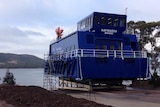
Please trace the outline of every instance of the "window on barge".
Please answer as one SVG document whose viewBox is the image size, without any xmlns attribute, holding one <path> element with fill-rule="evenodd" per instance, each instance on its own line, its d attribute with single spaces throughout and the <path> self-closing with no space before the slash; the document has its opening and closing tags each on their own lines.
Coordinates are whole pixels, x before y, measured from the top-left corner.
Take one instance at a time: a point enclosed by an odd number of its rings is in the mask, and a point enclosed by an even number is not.
<svg viewBox="0 0 160 107">
<path fill-rule="evenodd" d="M 112 17 L 110 15 L 108 18 L 108 25 L 111 26 L 112 26 Z"/>
<path fill-rule="evenodd" d="M 101 22 L 102 26 L 105 26 L 106 24 L 106 17 L 104 16 L 101 17 Z"/>
<path fill-rule="evenodd" d="M 97 45 L 96 44 L 95 49 L 100 49 L 99 45 Z"/>
<path fill-rule="evenodd" d="M 91 16 L 86 18 L 85 19 L 78 23 L 78 30 L 81 30 L 87 27 L 90 27 L 91 26 L 92 18 Z"/>
<path fill-rule="evenodd" d="M 114 26 L 117 27 L 118 25 L 119 20 L 120 19 L 116 18 L 114 20 Z"/>
<path fill-rule="evenodd" d="M 89 34 L 87 34 L 86 36 L 87 40 L 88 45 L 89 44 L 93 44 L 94 42 L 94 40 L 93 35 Z"/>
<path fill-rule="evenodd" d="M 107 46 L 105 45 L 103 45 L 103 49 L 106 50 L 107 50 Z"/>
<path fill-rule="evenodd" d="M 114 45 L 111 45 L 110 48 L 110 50 L 114 50 Z"/>
<path fill-rule="evenodd" d="M 124 45 L 126 46 L 130 46 L 130 41 L 128 37 L 124 37 Z"/>
<path fill-rule="evenodd" d="M 125 25 L 125 20 L 126 19 L 122 18 L 120 20 L 120 27 L 124 27 Z"/>
<path fill-rule="evenodd" d="M 94 20 L 95 25 L 99 25 L 100 23 L 100 16 L 95 16 L 95 22 Z"/>
</svg>

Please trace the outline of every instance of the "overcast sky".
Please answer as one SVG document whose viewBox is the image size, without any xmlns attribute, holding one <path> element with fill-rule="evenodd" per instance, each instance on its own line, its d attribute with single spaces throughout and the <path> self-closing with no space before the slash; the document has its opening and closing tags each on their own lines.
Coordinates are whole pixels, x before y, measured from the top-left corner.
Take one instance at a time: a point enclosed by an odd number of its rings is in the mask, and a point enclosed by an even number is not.
<svg viewBox="0 0 160 107">
<path fill-rule="evenodd" d="M 148 22 L 155 21 L 160 21 L 160 13 L 159 15 L 160 10 L 159 3 L 160 5 L 160 0 L 0 0 L 0 53 L 6 53 L 27 54 L 31 54 L 43 58 L 44 53 L 48 53 L 49 45 L 51 41 L 56 38 L 55 29 L 59 26 L 64 29 L 64 36 L 70 33 L 76 29 L 76 23 L 83 18 L 88 15 L 95 11 L 100 12 L 112 13 L 123 14 L 125 13 L 125 8 L 127 8 L 128 21 L 131 20 L 137 21 L 140 20 L 144 20 Z"/>
</svg>

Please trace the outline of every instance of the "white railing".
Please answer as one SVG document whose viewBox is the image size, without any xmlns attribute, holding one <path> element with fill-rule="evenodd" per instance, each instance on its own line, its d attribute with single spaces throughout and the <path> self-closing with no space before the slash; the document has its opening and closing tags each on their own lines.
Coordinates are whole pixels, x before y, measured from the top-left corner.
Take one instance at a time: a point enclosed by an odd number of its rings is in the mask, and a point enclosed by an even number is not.
<svg viewBox="0 0 160 107">
<path fill-rule="evenodd" d="M 137 51 L 121 50 L 109 50 L 93 49 L 78 49 L 70 51 L 69 52 L 53 54 L 54 55 L 48 56 L 50 57 L 49 59 L 59 60 L 60 59 L 66 58 L 79 57 L 95 57 L 104 58 L 102 57 L 106 58 L 107 56 L 107 58 L 111 57 L 118 58 L 123 58 L 121 59 L 126 58 L 147 58 L 147 56 L 146 51 Z"/>
</svg>

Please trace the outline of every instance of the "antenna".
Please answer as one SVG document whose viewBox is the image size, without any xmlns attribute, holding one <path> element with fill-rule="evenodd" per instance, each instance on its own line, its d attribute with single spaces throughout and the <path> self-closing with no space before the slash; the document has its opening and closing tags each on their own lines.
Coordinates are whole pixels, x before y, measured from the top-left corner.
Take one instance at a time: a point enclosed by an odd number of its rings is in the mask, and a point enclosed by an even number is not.
<svg viewBox="0 0 160 107">
<path fill-rule="evenodd" d="M 127 12 L 128 8 L 125 8 L 125 15 L 127 15 Z"/>
<path fill-rule="evenodd" d="M 126 28 L 125 33 L 129 32 L 128 31 L 127 26 L 127 17 L 126 19 Z M 127 12 L 128 8 L 125 8 L 125 15 L 127 16 Z"/>
</svg>

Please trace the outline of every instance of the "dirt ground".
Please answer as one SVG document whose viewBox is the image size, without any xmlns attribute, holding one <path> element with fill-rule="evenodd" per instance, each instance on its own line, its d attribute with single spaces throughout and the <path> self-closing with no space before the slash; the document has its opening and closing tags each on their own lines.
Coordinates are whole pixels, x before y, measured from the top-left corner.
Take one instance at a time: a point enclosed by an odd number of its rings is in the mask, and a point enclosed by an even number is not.
<svg viewBox="0 0 160 107">
<path fill-rule="evenodd" d="M 91 93 L 86 92 L 62 91 L 49 91 L 44 89 L 40 87 L 32 86 L 4 86 L 0 85 L 0 107 L 159 107 L 160 103 L 160 90 L 138 90 L 116 91 L 94 91 Z M 106 106 L 108 105 L 113 105 L 111 106 Z"/>
<path fill-rule="evenodd" d="M 40 87 L 32 86 L 0 86 L 0 107 L 113 107 L 111 106 L 107 106 L 102 104 L 98 104 L 92 101 L 89 101 L 85 99 L 79 98 L 75 98 L 64 93 L 58 91 L 54 92 L 48 91 Z"/>
<path fill-rule="evenodd" d="M 13 105 L 9 104 L 6 103 L 8 102 L 2 101 L 0 99 L 0 107 L 15 107 Z"/>
</svg>

